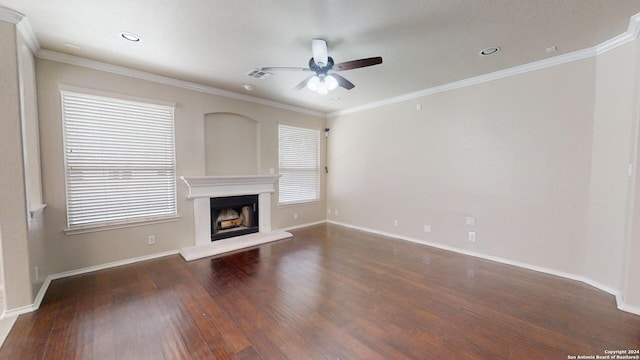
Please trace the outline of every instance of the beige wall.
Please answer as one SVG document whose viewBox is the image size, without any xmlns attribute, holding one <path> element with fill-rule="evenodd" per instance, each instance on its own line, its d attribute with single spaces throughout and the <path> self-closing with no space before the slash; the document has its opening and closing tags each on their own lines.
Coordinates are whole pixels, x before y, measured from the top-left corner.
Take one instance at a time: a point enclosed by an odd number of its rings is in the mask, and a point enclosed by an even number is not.
<svg viewBox="0 0 640 360">
<path fill-rule="evenodd" d="M 331 220 L 391 233 L 465 250 L 571 273 L 579 273 L 582 269 L 585 227 L 587 220 L 594 86 L 595 59 L 589 59 L 344 116 L 330 120 L 329 179 L 329 207 L 340 212 L 329 216 Z M 465 226 L 465 215 L 476 217 L 476 226 Z M 476 243 L 467 241 L 468 231 L 476 231 Z M 432 233 L 423 233 L 424 224 L 432 225 Z M 422 111 L 415 110 L 418 103 L 422 103 Z M 398 228 L 393 225 L 395 218 L 400 222 Z"/>
<path fill-rule="evenodd" d="M 60 101 L 58 86 L 62 84 L 138 97 L 163 100 L 177 103 L 175 117 L 177 176 L 196 176 L 205 175 L 205 115 L 213 113 L 230 113 L 249 118 L 257 122 L 260 128 L 259 150 L 260 154 L 259 174 L 269 174 L 269 168 L 277 169 L 278 162 L 277 133 L 277 122 L 282 121 L 322 129 L 325 123 L 324 118 L 197 92 L 85 68 L 39 59 L 37 63 L 37 76 L 41 139 L 44 198 L 48 206 L 45 212 L 45 228 L 47 236 L 47 261 L 43 265 L 45 274 L 49 274 L 177 249 L 193 245 L 193 202 L 186 199 L 186 186 L 179 180 L 178 189 L 178 212 L 181 217 L 180 221 L 68 236 L 63 233 L 66 223 L 65 196 Z M 302 215 L 294 221 L 289 209 L 278 209 L 274 194 L 272 221 L 272 228 L 281 228 L 313 221 L 322 221 L 325 217 L 325 201 L 316 204 L 296 207 L 296 211 Z M 146 238 L 152 234 L 156 236 L 156 245 L 147 245 Z"/>
<path fill-rule="evenodd" d="M 9 310 L 32 304 L 33 298 L 29 260 L 27 210 L 25 179 L 25 171 L 23 159 L 22 126 L 20 103 L 20 85 L 18 73 L 19 55 L 18 37 L 15 25 L 0 21 L 0 90 L 0 155 L 0 225 L 5 295 L 5 308 Z"/>
<path fill-rule="evenodd" d="M 623 270 L 623 274 L 622 295 L 626 303 L 634 306 L 636 310 L 640 310 L 640 174 L 637 167 L 640 166 L 640 144 L 636 136 L 636 145 L 635 161 L 634 196 L 630 198 L 633 200 L 630 221 L 631 232 L 627 246 L 625 248 L 625 253 L 626 257 L 624 262 L 626 266 Z"/>
<path fill-rule="evenodd" d="M 622 297 L 626 304 L 635 307 L 635 312 L 640 314 L 640 173 L 639 169 L 640 165 L 640 116 L 635 115 L 634 125 L 630 133 L 631 137 L 631 145 L 633 149 L 631 156 L 631 163 L 635 165 L 632 174 L 630 195 L 627 200 L 630 200 L 628 216 L 627 230 L 628 230 L 626 242 L 623 247 L 624 255 L 622 281 Z M 640 99 L 638 98 L 640 93 L 640 60 L 640 41 L 635 41 L 635 45 L 636 50 L 634 67 L 635 71 L 635 86 L 633 99 L 633 103 L 635 107 L 633 114 L 640 114 Z"/>
<path fill-rule="evenodd" d="M 237 114 L 225 113 L 205 114 L 204 126 L 205 134 L 205 162 L 206 175 L 255 175 L 259 172 L 260 155 L 258 148 L 260 144 L 259 123 L 252 119 Z"/>
<path fill-rule="evenodd" d="M 329 119 L 330 132 L 328 194 L 329 220 L 503 259 L 584 279 L 621 296 L 621 307 L 640 312 L 640 229 L 640 196 L 636 187 L 636 205 L 632 207 L 633 177 L 628 176 L 628 164 L 636 162 L 639 103 L 638 94 L 640 39 L 596 57 L 399 103 Z M 465 216 L 474 216 L 477 222 L 475 226 L 465 225 Z M 467 231 L 476 231 L 476 243 L 467 241 Z M 431 225 L 432 233 L 422 232 L 425 224 Z"/>
<path fill-rule="evenodd" d="M 638 120 L 637 98 L 638 74 L 638 40 L 601 55 L 597 59 L 595 107 L 593 121 L 593 132 L 592 163 L 590 183 L 590 198 L 588 230 L 586 241 L 586 255 L 584 273 L 587 277 L 614 289 L 620 289 L 624 264 L 625 243 L 628 236 L 628 214 L 630 203 L 631 179 L 628 174 L 628 166 L 631 162 L 635 139 L 635 127 Z M 619 261 L 607 261 L 612 259 Z"/>
</svg>

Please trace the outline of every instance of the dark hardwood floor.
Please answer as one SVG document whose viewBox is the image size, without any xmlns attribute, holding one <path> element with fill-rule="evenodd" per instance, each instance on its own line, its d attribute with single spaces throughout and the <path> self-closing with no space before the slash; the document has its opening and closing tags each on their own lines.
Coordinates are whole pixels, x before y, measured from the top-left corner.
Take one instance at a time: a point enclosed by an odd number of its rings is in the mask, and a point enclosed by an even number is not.
<svg viewBox="0 0 640 360">
<path fill-rule="evenodd" d="M 617 310 L 612 296 L 582 283 L 453 253 L 331 225 L 320 225 L 294 231 L 295 238 L 224 256 L 187 262 L 177 255 L 53 281 L 39 310 L 19 317 L 0 351 L 0 359 L 349 359 L 567 359 L 569 355 L 604 355 L 605 350 L 640 349 L 640 317 Z"/>
</svg>

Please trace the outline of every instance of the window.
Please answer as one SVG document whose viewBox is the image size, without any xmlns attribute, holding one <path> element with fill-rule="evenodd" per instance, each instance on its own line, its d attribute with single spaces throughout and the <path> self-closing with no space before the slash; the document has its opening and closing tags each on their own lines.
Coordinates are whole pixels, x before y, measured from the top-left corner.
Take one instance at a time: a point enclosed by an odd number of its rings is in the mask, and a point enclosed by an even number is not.
<svg viewBox="0 0 640 360">
<path fill-rule="evenodd" d="M 279 125 L 278 131 L 279 151 L 279 171 L 282 176 L 279 180 L 279 204 L 283 205 L 316 201 L 320 198 L 319 192 L 320 184 L 320 155 L 320 136 L 318 130 L 309 129 L 284 125 Z"/>
<path fill-rule="evenodd" d="M 144 221 L 177 217 L 174 142 L 174 106 L 143 103 L 62 90 L 62 99 L 68 227 L 70 231 L 103 226 L 121 225 Z"/>
</svg>

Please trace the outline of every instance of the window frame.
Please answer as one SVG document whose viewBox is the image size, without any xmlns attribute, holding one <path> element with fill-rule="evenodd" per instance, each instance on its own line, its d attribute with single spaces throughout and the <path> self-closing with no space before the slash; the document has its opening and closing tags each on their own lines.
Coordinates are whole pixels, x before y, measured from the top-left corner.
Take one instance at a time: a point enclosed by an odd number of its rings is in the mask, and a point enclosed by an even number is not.
<svg viewBox="0 0 640 360">
<path fill-rule="evenodd" d="M 321 132 L 319 129 L 286 123 L 278 123 L 278 127 L 277 131 L 278 137 L 278 172 L 281 176 L 278 185 L 278 207 L 283 207 L 303 205 L 307 205 L 322 202 L 322 188 L 321 184 L 322 182 L 321 172 L 322 162 L 321 149 L 322 145 L 321 138 Z M 316 181 L 317 187 L 315 190 L 316 194 L 315 198 L 288 201 L 282 202 L 281 199 L 281 191 L 283 174 L 282 171 L 283 170 L 280 149 L 281 145 L 280 138 L 280 131 L 281 127 L 287 127 L 311 132 L 315 135 L 317 143 L 316 144 L 317 150 L 316 155 L 317 163 L 315 169 L 308 171 L 313 171 L 315 174 L 317 179 Z M 297 168 L 289 168 L 285 167 L 284 169 L 291 171 L 295 170 Z"/>
<path fill-rule="evenodd" d="M 64 85 L 60 85 L 59 90 L 60 94 L 62 143 L 64 170 L 65 192 L 65 213 L 67 226 L 64 230 L 65 234 L 70 235 L 145 225 L 149 224 L 175 221 L 179 220 L 177 194 L 178 190 L 177 177 L 176 145 L 175 132 L 175 103 L 94 90 Z M 65 112 L 65 94 L 84 96 L 91 98 L 102 98 L 113 103 L 124 103 L 132 105 L 151 106 L 170 108 L 170 132 L 171 136 L 170 143 L 170 155 L 165 158 L 170 161 L 169 173 L 166 178 L 172 180 L 173 188 L 167 194 L 171 205 L 167 214 L 138 216 L 115 220 L 106 220 L 94 221 L 89 223 L 71 224 L 70 214 L 69 177 L 70 168 L 67 155 L 69 151 L 67 129 L 67 116 Z M 116 171 L 122 171 L 123 163 L 119 163 L 121 169 Z M 163 146 L 168 144 L 164 142 Z"/>
</svg>

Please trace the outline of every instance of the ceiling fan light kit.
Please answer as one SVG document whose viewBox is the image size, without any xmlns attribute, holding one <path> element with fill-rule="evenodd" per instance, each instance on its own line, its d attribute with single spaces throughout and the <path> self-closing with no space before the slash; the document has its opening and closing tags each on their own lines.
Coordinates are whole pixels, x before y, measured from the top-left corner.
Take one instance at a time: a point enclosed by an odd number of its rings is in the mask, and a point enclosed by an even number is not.
<svg viewBox="0 0 640 360">
<path fill-rule="evenodd" d="M 321 74 L 319 75 L 315 75 L 308 79 L 306 84 L 307 88 L 320 94 L 326 94 L 330 91 L 335 90 L 338 86 L 338 81 L 331 75 L 327 75 Z"/>
<path fill-rule="evenodd" d="M 298 91 L 305 87 L 319 94 L 326 94 L 338 87 L 342 87 L 347 90 L 353 89 L 355 85 L 345 78 L 334 72 L 349 70 L 381 64 L 383 62 L 382 57 L 378 57 L 366 58 L 335 64 L 333 58 L 328 56 L 327 45 L 325 39 L 312 39 L 312 56 L 309 61 L 309 67 L 305 68 L 289 67 L 264 67 L 256 70 L 267 73 L 270 71 L 305 71 L 314 72 L 315 74 L 308 77 L 298 84 L 292 91 Z"/>
</svg>

